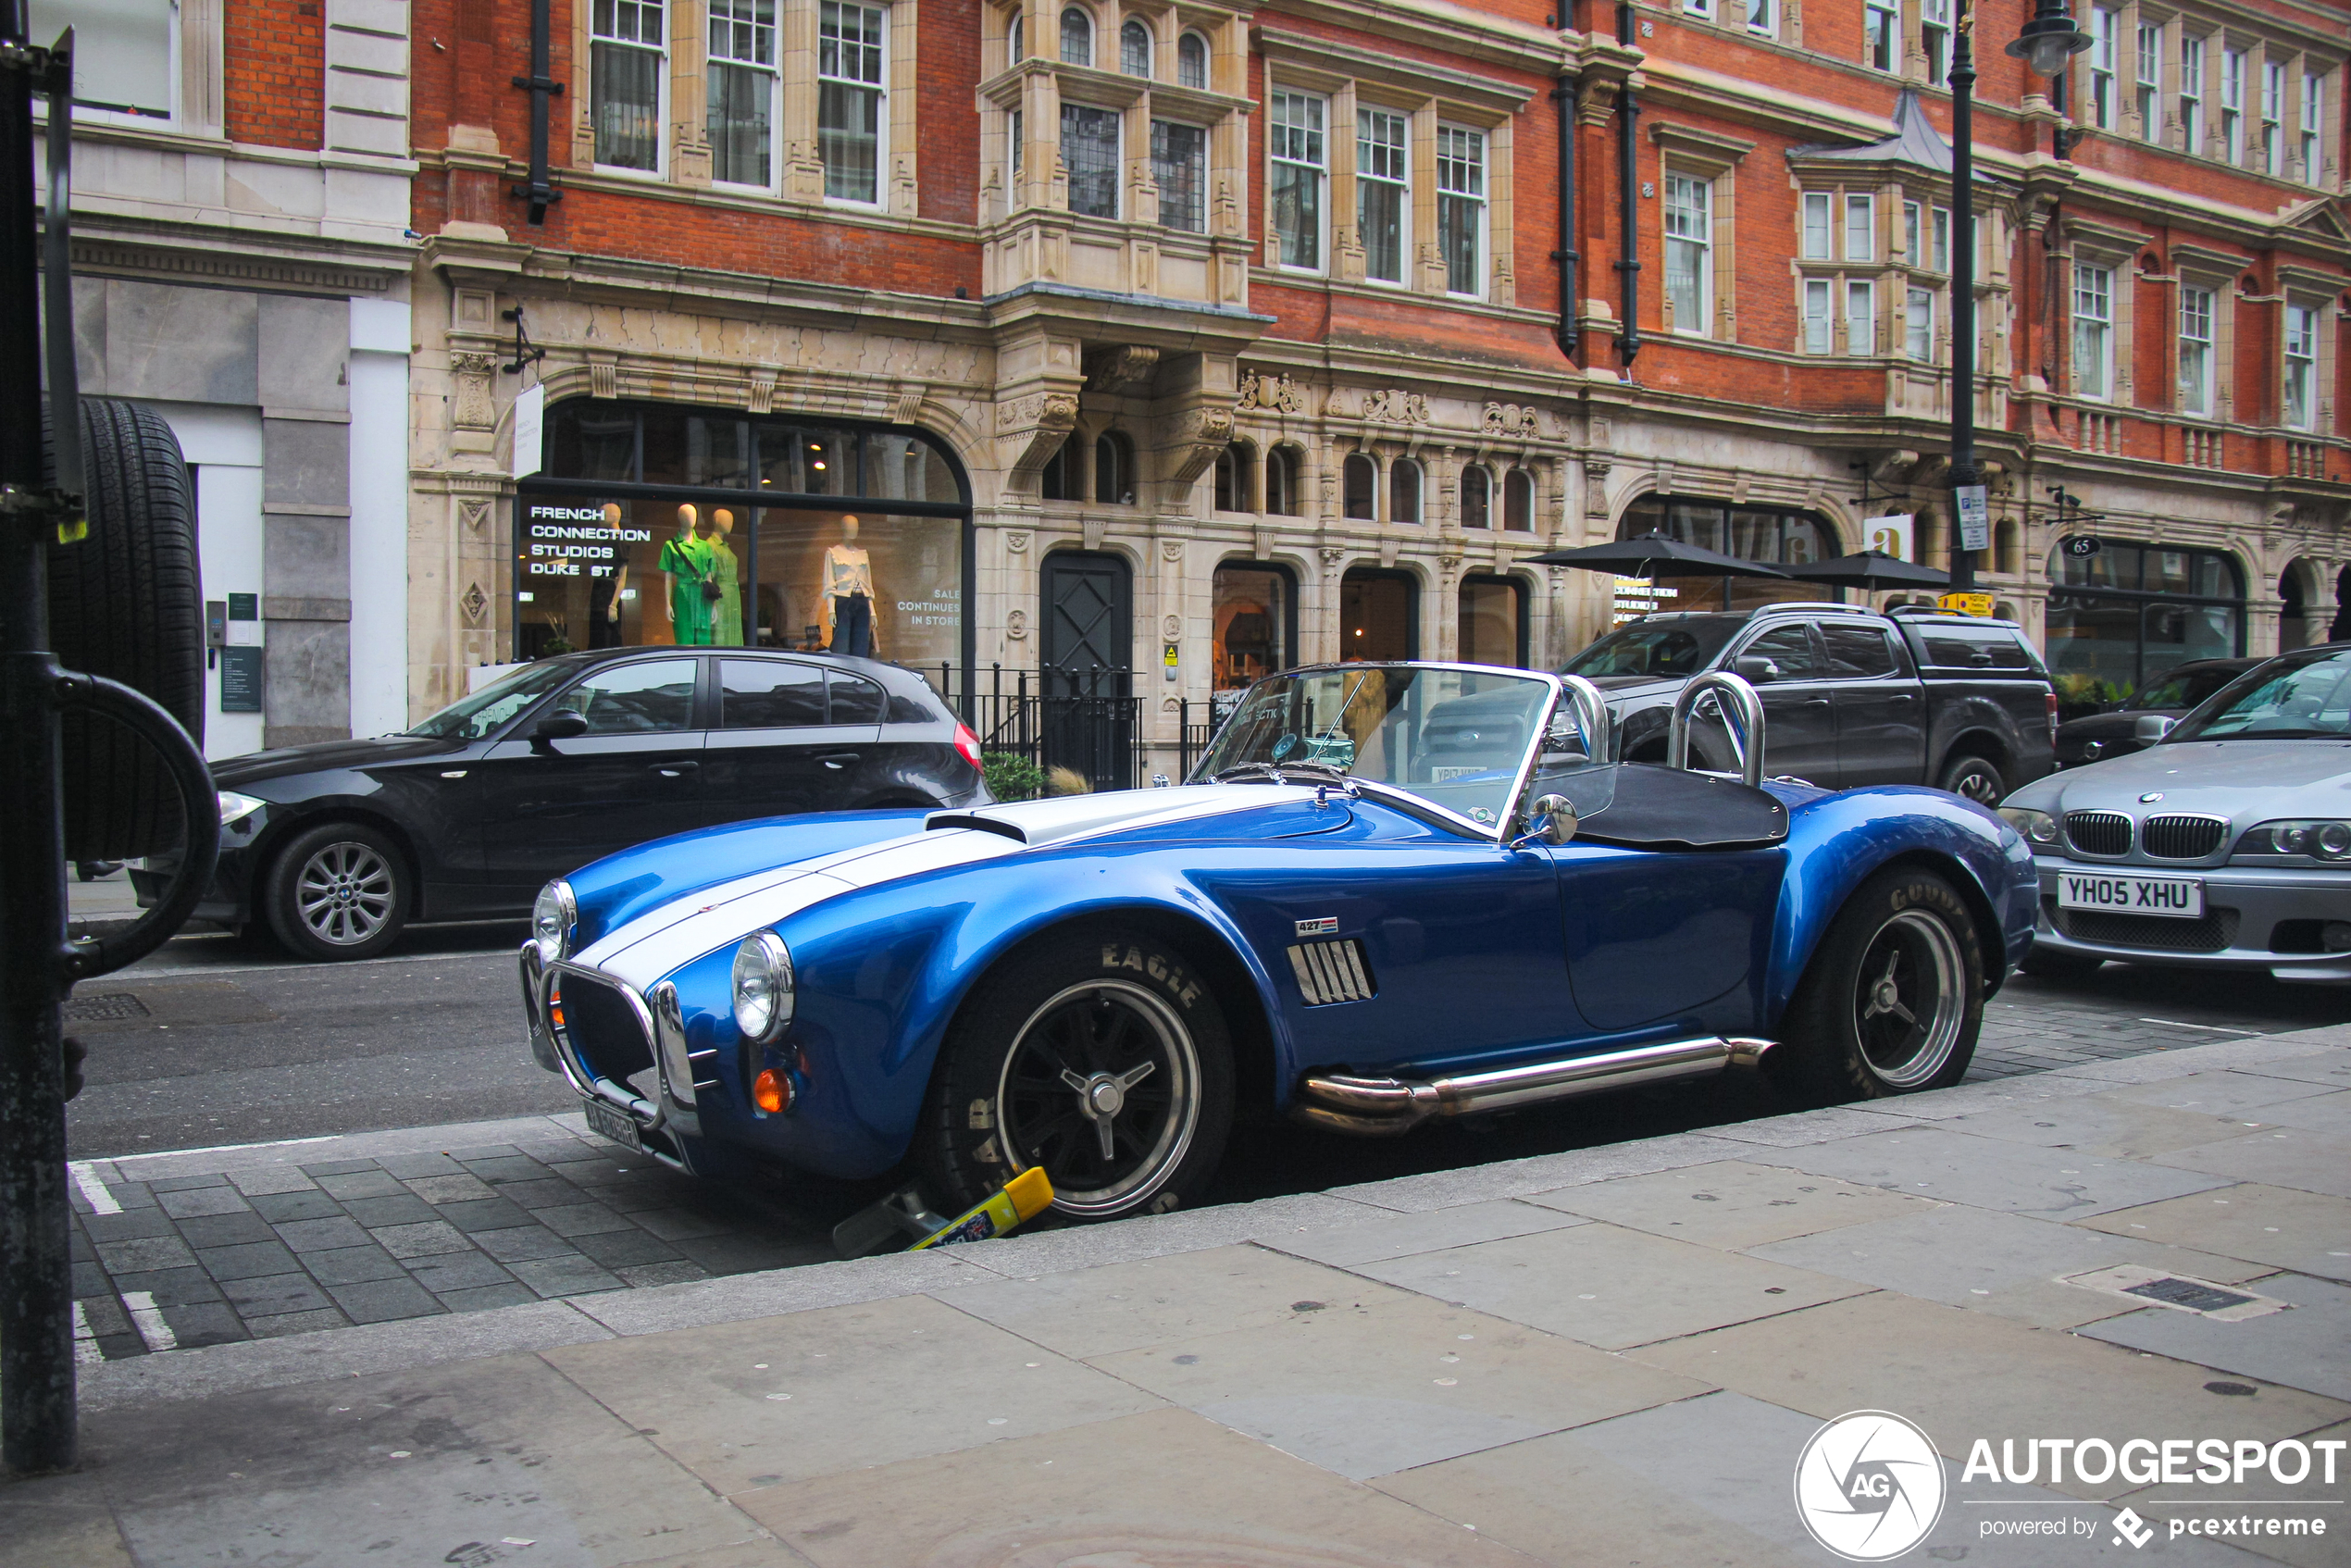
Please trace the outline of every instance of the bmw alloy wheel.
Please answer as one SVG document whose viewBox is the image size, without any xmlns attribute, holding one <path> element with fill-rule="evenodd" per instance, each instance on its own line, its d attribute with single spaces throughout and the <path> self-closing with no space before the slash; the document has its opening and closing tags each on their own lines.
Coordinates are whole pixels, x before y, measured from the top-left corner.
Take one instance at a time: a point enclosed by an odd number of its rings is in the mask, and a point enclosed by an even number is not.
<svg viewBox="0 0 2351 1568">
<path fill-rule="evenodd" d="M 1967 1007 L 1963 990 L 1967 967 L 1950 928 L 1935 913 L 1916 908 L 1900 911 L 1879 928 L 1861 959 L 1853 1000 L 1855 1030 L 1870 1071 L 1894 1089 L 1912 1089 L 1934 1078 L 1948 1061 L 1959 1037 Z"/>
<path fill-rule="evenodd" d="M 1123 979 L 1073 984 L 1051 997 L 1030 1015 L 1004 1060 L 996 1099 L 1006 1151 L 1019 1167 L 1040 1165 L 1053 1184 L 1057 1207 L 1078 1215 L 1129 1210 L 1149 1198 L 1181 1164 L 1200 1119 L 1200 1071 L 1197 1047 L 1184 1021 L 1155 992 Z"/>
<path fill-rule="evenodd" d="M 392 917 L 397 895 L 394 872 L 379 850 L 362 841 L 337 840 L 319 847 L 304 864 L 294 882 L 294 903 L 303 925 L 317 940 L 337 947 L 355 947 L 377 938 Z"/>
</svg>

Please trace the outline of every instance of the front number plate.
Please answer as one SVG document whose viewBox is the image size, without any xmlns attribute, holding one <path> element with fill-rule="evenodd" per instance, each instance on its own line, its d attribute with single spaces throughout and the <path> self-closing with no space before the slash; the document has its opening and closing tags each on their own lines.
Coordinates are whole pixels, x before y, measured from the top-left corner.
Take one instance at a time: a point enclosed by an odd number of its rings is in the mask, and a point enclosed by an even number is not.
<svg viewBox="0 0 2351 1568">
<path fill-rule="evenodd" d="M 583 1101 L 586 1122 L 591 1132 L 633 1151 L 641 1151 L 642 1146 L 637 1124 L 627 1113 L 600 1100 L 591 1098 Z"/>
<path fill-rule="evenodd" d="M 2204 911 L 2204 883 L 2196 879 L 2107 873 L 2081 873 L 2067 871 L 2059 875 L 2058 902 L 2063 908 L 2185 918 L 2202 917 Z"/>
</svg>

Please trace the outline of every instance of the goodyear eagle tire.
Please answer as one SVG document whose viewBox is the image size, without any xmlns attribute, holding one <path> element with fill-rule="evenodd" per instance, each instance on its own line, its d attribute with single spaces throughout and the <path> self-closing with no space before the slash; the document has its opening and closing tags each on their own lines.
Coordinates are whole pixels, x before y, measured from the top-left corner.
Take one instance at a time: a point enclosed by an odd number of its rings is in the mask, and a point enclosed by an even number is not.
<svg viewBox="0 0 2351 1568">
<path fill-rule="evenodd" d="M 1051 939 L 989 975 L 960 1014 L 942 1049 L 913 1151 L 922 1191 L 937 1211 L 952 1215 L 980 1201 L 1026 1168 L 1041 1165 L 1055 1186 L 1055 1209 L 1075 1219 L 1095 1220 L 1168 1211 L 1198 1200 L 1221 1162 L 1234 1111 L 1230 1038 L 1205 973 L 1174 944 L 1138 930 L 1112 927 Z"/>
<path fill-rule="evenodd" d="M 1947 879 L 1922 868 L 1893 867 L 1868 879 L 1848 898 L 1830 926 L 1786 1012 L 1780 1044 L 1765 1057 L 1766 1068 L 1782 1087 L 1807 1100 L 1827 1101 L 1883 1097 L 1958 1084 L 1968 1068 L 1981 1027 L 1984 985 L 1980 940 L 1971 910 Z"/>
<path fill-rule="evenodd" d="M 201 747 L 205 730 L 205 671 L 194 498 L 189 474 L 171 428 L 154 410 L 125 399 L 83 398 L 81 413 L 89 530 L 83 541 L 47 551 L 47 597 L 53 647 L 65 668 L 114 678 L 160 703 Z M 183 840 L 179 794 L 158 754 L 126 728 L 93 715 L 72 714 L 62 719 L 61 751 L 66 853 L 72 860 L 119 860 L 172 849 Z"/>
</svg>

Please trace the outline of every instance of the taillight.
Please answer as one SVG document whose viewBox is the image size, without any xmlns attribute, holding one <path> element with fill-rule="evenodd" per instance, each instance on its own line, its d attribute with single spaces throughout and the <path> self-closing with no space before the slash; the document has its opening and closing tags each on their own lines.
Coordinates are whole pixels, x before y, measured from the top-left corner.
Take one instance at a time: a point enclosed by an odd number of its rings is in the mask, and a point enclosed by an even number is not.
<svg viewBox="0 0 2351 1568">
<path fill-rule="evenodd" d="M 2059 725 L 2059 705 L 2058 697 L 2052 692 L 2045 693 L 2045 705 L 2047 727 L 2051 743 L 2055 743 Z"/>
<path fill-rule="evenodd" d="M 981 748 L 976 736 L 965 726 L 959 723 L 956 728 L 953 743 L 958 753 L 976 769 L 983 769 Z"/>
</svg>

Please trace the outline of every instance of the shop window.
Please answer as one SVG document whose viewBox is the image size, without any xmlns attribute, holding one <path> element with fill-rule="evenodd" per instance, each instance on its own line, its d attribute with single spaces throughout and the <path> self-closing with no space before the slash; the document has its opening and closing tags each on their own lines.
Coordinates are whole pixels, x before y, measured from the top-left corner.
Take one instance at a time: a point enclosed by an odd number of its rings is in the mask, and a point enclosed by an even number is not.
<svg viewBox="0 0 2351 1568">
<path fill-rule="evenodd" d="M 1526 596 L 1523 584 L 1510 578 L 1474 575 L 1464 578 L 1459 592 L 1457 655 L 1461 662 L 1523 668 L 1527 663 L 1528 626 Z"/>
<path fill-rule="evenodd" d="M 1418 524 L 1422 522 L 1423 473 L 1419 463 L 1410 459 L 1398 459 L 1389 466 L 1389 521 L 1401 524 Z"/>
<path fill-rule="evenodd" d="M 1132 504 L 1135 499 L 1136 486 L 1134 448 L 1130 439 L 1123 431 L 1105 431 L 1096 439 L 1094 449 L 1094 496 L 1099 504 Z"/>
<path fill-rule="evenodd" d="M 2245 610 L 2243 579 L 2235 561 L 2220 552 L 2129 543 L 2100 537 L 2095 554 L 2079 556 L 2060 539 L 2050 558 L 2051 591 L 2045 617 L 2047 661 L 2066 716 L 2074 716 L 2127 698 L 2147 682 L 2187 660 L 2237 655 L 2243 653 Z"/>
<path fill-rule="evenodd" d="M 1615 537 L 1624 541 L 1650 531 L 1722 554 L 1774 565 L 1802 564 L 1838 554 L 1838 540 L 1830 526 L 1811 513 L 1785 508 L 1735 505 L 1717 500 L 1650 495 L 1635 500 L 1621 518 Z M 1792 579 L 1669 577 L 1655 580 L 1656 598 L 1644 606 L 1655 610 L 1746 609 L 1775 602 L 1825 600 L 1830 591 Z"/>
<path fill-rule="evenodd" d="M 1062 63 L 1084 67 L 1092 66 L 1093 40 L 1093 23 L 1085 11 L 1072 6 L 1062 12 L 1060 23 L 1060 55 Z"/>
<path fill-rule="evenodd" d="M 1052 501 L 1075 500 L 1080 497 L 1075 437 L 1064 440 L 1039 470 L 1039 499 Z"/>
<path fill-rule="evenodd" d="M 1205 128 L 1154 118 L 1151 127 L 1152 174 L 1159 190 L 1160 222 L 1168 229 L 1195 233 L 1204 231 L 1208 133 Z"/>
<path fill-rule="evenodd" d="M 822 0 L 819 15 L 817 140 L 828 198 L 863 204 L 878 203 L 884 100 L 883 38 L 887 16 L 884 8 Z"/>
<path fill-rule="evenodd" d="M 1268 513 L 1286 516 L 1301 516 L 1302 507 L 1300 455 L 1295 447 L 1277 446 L 1268 455 L 1265 469 L 1265 509 Z"/>
<path fill-rule="evenodd" d="M 1068 210 L 1078 215 L 1109 218 L 1118 216 L 1121 118 L 1117 112 L 1072 103 L 1062 106 L 1062 154 L 1067 179 Z"/>
<path fill-rule="evenodd" d="M 1503 527 L 1506 530 L 1533 532 L 1535 487 L 1532 475 L 1524 469 L 1513 467 L 1506 473 L 1504 484 Z"/>
<path fill-rule="evenodd" d="M 1254 450 L 1244 443 L 1236 442 L 1229 445 L 1216 457 L 1213 474 L 1213 509 L 1224 512 L 1253 512 Z"/>
<path fill-rule="evenodd" d="M 1241 689 L 1264 676 L 1297 664 L 1294 580 L 1286 567 L 1256 563 L 1226 563 L 1214 569 L 1212 587 L 1213 688 L 1221 691 Z"/>
<path fill-rule="evenodd" d="M 1120 31 L 1120 68 L 1124 75 L 1149 79 L 1152 73 L 1152 58 L 1151 37 L 1148 28 L 1141 20 L 1130 19 L 1124 23 Z"/>
<path fill-rule="evenodd" d="M 1486 529 L 1489 527 L 1491 479 L 1488 470 L 1478 465 L 1469 465 L 1462 470 L 1459 482 L 1460 525 L 1464 529 Z"/>
<path fill-rule="evenodd" d="M 1207 43 L 1199 33 L 1187 31 L 1178 40 L 1177 79 L 1179 86 L 1204 91 L 1210 87 L 1210 54 Z"/>
<path fill-rule="evenodd" d="M 1271 93 L 1269 127 L 1270 168 L 1267 190 L 1268 224 L 1276 241 L 1280 266 L 1318 272 L 1323 267 L 1324 188 L 1327 174 L 1325 137 L 1327 100 L 1316 94 L 1277 90 Z"/>
<path fill-rule="evenodd" d="M 777 92 L 775 0 L 709 0 L 707 131 L 714 181 L 765 187 L 773 181 L 772 149 L 774 107 Z"/>
<path fill-rule="evenodd" d="M 1349 661 L 1399 661 L 1418 658 L 1417 580 L 1401 571 L 1358 567 L 1346 572 L 1340 582 L 1341 659 Z"/>
<path fill-rule="evenodd" d="M 595 0 L 591 11 L 591 119 L 593 127 L 596 162 L 601 166 L 647 172 L 659 170 L 662 87 L 666 72 L 665 11 L 661 0 Z"/>
<path fill-rule="evenodd" d="M 1377 481 L 1377 468 L 1373 459 L 1362 453 L 1348 455 L 1343 466 L 1343 507 L 1345 516 L 1351 520 L 1375 521 Z"/>
</svg>

